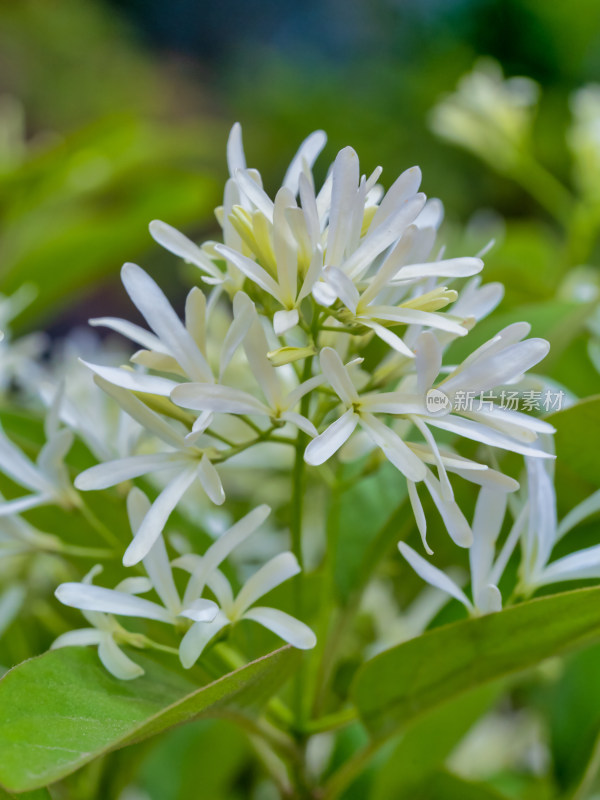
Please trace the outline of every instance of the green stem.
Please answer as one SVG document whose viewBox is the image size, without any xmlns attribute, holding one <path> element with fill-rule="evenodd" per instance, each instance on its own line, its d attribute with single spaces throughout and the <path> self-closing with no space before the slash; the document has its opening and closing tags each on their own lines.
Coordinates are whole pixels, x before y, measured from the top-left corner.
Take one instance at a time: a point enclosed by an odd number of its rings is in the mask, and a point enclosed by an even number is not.
<svg viewBox="0 0 600 800">
<path fill-rule="evenodd" d="M 522 187 L 563 226 L 570 219 L 574 209 L 574 200 L 568 189 L 551 173 L 529 154 L 521 152 L 514 170 L 510 170 L 510 177 Z"/>
<path fill-rule="evenodd" d="M 82 515 L 92 527 L 111 547 L 116 546 L 120 552 L 122 549 L 122 544 L 118 537 L 105 525 L 83 499 L 79 495 L 79 500 L 78 507 Z"/>
</svg>

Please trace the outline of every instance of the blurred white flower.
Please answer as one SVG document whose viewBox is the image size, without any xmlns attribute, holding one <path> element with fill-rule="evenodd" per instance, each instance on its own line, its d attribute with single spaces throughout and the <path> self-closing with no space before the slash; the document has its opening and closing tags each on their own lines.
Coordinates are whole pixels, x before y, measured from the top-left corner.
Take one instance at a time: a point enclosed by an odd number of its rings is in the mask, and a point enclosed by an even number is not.
<svg viewBox="0 0 600 800">
<path fill-rule="evenodd" d="M 442 99 L 433 109 L 431 115 L 431 127 L 439 136 L 472 151 L 483 159 L 490 162 L 497 168 L 511 168 L 515 163 L 530 134 L 540 87 L 532 80 L 525 77 L 504 78 L 501 66 L 490 58 L 478 60 L 473 70 L 460 79 L 456 92 Z"/>
<path fill-rule="evenodd" d="M 42 505 L 56 505 L 67 508 L 77 505 L 78 497 L 71 483 L 68 470 L 64 460 L 74 441 L 73 433 L 60 425 L 60 407 L 62 400 L 62 386 L 55 393 L 52 405 L 45 417 L 44 426 L 46 440 L 34 463 L 9 439 L 0 426 L 0 470 L 12 480 L 32 493 L 22 497 L 0 502 L 0 516 L 16 514 Z"/>
</svg>

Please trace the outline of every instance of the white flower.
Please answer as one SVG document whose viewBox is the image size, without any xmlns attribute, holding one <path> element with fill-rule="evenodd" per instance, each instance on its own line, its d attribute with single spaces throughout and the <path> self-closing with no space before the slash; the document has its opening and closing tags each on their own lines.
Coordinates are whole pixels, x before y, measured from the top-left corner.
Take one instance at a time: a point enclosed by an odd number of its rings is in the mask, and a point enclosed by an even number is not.
<svg viewBox="0 0 600 800">
<path fill-rule="evenodd" d="M 600 489 L 575 507 L 558 524 L 556 512 L 556 497 L 554 488 L 552 462 L 542 462 L 537 459 L 526 458 L 528 481 L 528 502 L 521 513 L 526 513 L 527 525 L 523 533 L 523 553 L 520 571 L 520 588 L 529 594 L 539 587 L 565 581 L 600 578 L 600 545 L 595 545 L 569 554 L 554 561 L 550 560 L 555 546 L 566 534 L 586 519 L 600 511 Z"/>
<path fill-rule="evenodd" d="M 0 426 L 0 470 L 15 482 L 32 492 L 24 497 L 0 502 L 0 516 L 15 514 L 43 505 L 58 505 L 67 509 L 78 503 L 78 497 L 72 486 L 64 460 L 72 445 L 74 438 L 72 432 L 60 426 L 60 406 L 62 399 L 62 389 L 57 389 L 53 403 L 46 415 L 44 425 L 46 441 L 34 463 L 9 439 Z"/>
<path fill-rule="evenodd" d="M 290 551 L 274 557 L 249 578 L 235 597 L 230 583 L 221 571 L 200 566 L 207 585 L 217 598 L 221 610 L 213 621 L 207 625 L 194 624 L 185 635 L 181 644 L 180 653 L 183 666 L 187 669 L 194 664 L 210 640 L 223 628 L 244 619 L 256 622 L 274 633 L 296 648 L 303 649 L 312 649 L 316 643 L 316 637 L 310 628 L 292 616 L 278 609 L 262 606 L 252 607 L 256 601 L 282 583 L 298 574 L 301 570 L 296 558 Z M 185 568 L 192 565 L 184 558 L 179 560 L 179 565 Z M 190 582 L 197 580 L 198 571 L 190 577 Z"/>
<path fill-rule="evenodd" d="M 185 408 L 206 413 L 224 413 L 236 415 L 258 415 L 277 423 L 289 422 L 314 437 L 317 433 L 313 424 L 303 416 L 293 410 L 305 394 L 311 391 L 323 382 L 324 378 L 320 376 L 313 377 L 291 389 L 281 376 L 289 373 L 274 368 L 268 358 L 269 346 L 261 323 L 256 312 L 251 308 L 252 320 L 243 342 L 250 369 L 260 387 L 266 404 L 247 391 L 221 384 L 212 384 L 192 382 L 176 386 L 171 393 L 171 398 L 176 404 Z M 235 297 L 240 305 L 250 303 L 249 299 L 239 292 Z"/>
<path fill-rule="evenodd" d="M 165 526 L 167 520 L 187 490 L 198 481 L 211 501 L 218 505 L 224 502 L 225 496 L 221 480 L 206 451 L 195 446 L 195 438 L 187 438 L 130 392 L 96 377 L 100 387 L 118 402 L 125 411 L 169 448 L 163 452 L 135 455 L 99 464 L 79 474 L 75 481 L 75 486 L 82 491 L 105 489 L 131 479 L 156 472 L 168 470 L 175 473 L 153 503 L 145 517 L 134 540 L 125 553 L 123 560 L 124 566 L 132 566 L 145 557 Z"/>
<path fill-rule="evenodd" d="M 433 110 L 431 118 L 432 128 L 438 135 L 472 151 L 497 167 L 512 167 L 517 157 L 517 152 L 523 145 L 530 133 L 534 110 L 538 96 L 538 85 L 530 79 L 523 77 L 504 78 L 500 64 L 490 59 L 480 59 L 471 73 L 466 74 L 460 79 L 456 92 L 441 100 Z"/>
<path fill-rule="evenodd" d="M 304 458 L 307 463 L 316 466 L 324 463 L 347 441 L 359 424 L 376 446 L 380 447 L 390 462 L 412 481 L 419 481 L 425 479 L 425 467 L 423 463 L 399 436 L 376 417 L 375 413 L 406 413 L 411 410 L 410 401 L 403 405 L 395 393 L 372 393 L 359 396 L 348 371 L 336 351 L 327 346 L 320 352 L 320 360 L 322 371 L 343 405 L 344 413 L 319 435 L 309 443 L 305 451 Z"/>
<path fill-rule="evenodd" d="M 472 544 L 469 551 L 472 601 L 470 600 L 454 579 L 434 566 L 402 541 L 398 543 L 400 552 L 419 576 L 428 583 L 461 602 L 470 614 L 484 614 L 501 610 L 502 599 L 497 585 L 521 534 L 524 522 L 524 515 L 517 518 L 497 559 L 495 549 L 505 515 L 507 494 L 496 489 L 484 488 L 479 493 L 472 526 Z"/>
</svg>

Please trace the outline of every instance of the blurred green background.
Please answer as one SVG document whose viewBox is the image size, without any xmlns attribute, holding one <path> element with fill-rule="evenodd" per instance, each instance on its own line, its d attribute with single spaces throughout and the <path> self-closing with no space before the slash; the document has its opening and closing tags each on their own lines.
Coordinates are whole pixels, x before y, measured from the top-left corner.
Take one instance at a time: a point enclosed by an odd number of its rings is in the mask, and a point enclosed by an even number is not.
<svg viewBox="0 0 600 800">
<path fill-rule="evenodd" d="M 19 331 L 42 327 L 59 334 L 95 313 L 130 313 L 117 287 L 120 263 L 136 259 L 171 283 L 170 295 L 178 295 L 172 259 L 153 244 L 146 230 L 149 219 L 160 217 L 200 239 L 213 234 L 225 171 L 226 131 L 236 119 L 242 122 L 250 163 L 261 169 L 268 189 L 275 189 L 289 158 L 306 134 L 319 126 L 329 133 L 326 164 L 340 147 L 350 144 L 359 152 L 365 173 L 382 164 L 384 186 L 413 162 L 422 165 L 426 193 L 443 198 L 449 221 L 447 238 L 457 246 L 457 225 L 477 232 L 469 247 L 482 246 L 488 228 L 497 235 L 502 215 L 507 231 L 489 258 L 488 277 L 508 280 L 508 305 L 554 296 L 566 269 L 582 260 L 594 264 L 595 240 L 582 254 L 563 248 L 564 229 L 517 181 L 435 136 L 429 125 L 429 110 L 483 54 L 499 60 L 507 75 L 529 75 L 543 88 L 531 144 L 542 164 L 568 185 L 573 171 L 566 142 L 570 93 L 600 76 L 600 4 L 595 0 L 579 0 L 568 4 L 526 0 L 314 0 L 300 4 L 285 0 L 206 2 L 202 0 L 4 0 L 0 9 L 0 292 L 10 293 L 27 281 L 38 285 L 38 297 L 16 322 Z"/>
</svg>

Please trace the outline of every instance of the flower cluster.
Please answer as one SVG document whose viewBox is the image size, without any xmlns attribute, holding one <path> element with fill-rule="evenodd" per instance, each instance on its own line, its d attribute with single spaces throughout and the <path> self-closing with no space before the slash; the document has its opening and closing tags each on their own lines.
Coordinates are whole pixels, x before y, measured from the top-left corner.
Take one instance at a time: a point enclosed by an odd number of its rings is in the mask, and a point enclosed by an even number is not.
<svg viewBox="0 0 600 800">
<path fill-rule="evenodd" d="M 464 337 L 502 300 L 502 285 L 481 283 L 481 256 L 446 257 L 436 240 L 444 209 L 420 191 L 421 174 L 417 166 L 404 171 L 385 193 L 379 182 L 381 169 L 361 176 L 357 154 L 349 146 L 340 151 L 318 191 L 311 168 L 327 140 L 320 130 L 308 136 L 293 159 L 273 200 L 264 188 L 259 171 L 247 167 L 239 125 L 233 126 L 226 151 L 230 175 L 217 216 L 223 241 L 196 244 L 164 221 L 151 222 L 150 232 L 159 245 L 198 268 L 198 282 L 187 296 L 182 320 L 159 285 L 138 265 L 127 263 L 122 270 L 123 286 L 148 327 L 108 316 L 90 321 L 132 342 L 137 348 L 126 365 L 105 364 L 93 356 L 84 361 L 90 379 L 80 390 L 104 399 L 93 404 L 98 419 L 85 419 L 70 386 L 51 391 L 44 382 L 47 442 L 34 464 L 4 434 L 0 434 L 0 469 L 32 494 L 0 504 L 0 514 L 9 515 L 48 503 L 85 509 L 84 493 L 125 486 L 132 537 L 122 557 L 124 567 L 144 568 L 110 590 L 93 582 L 100 568 L 93 568 L 81 582 L 62 582 L 55 594 L 63 604 L 82 610 L 91 627 L 61 635 L 54 646 L 95 644 L 106 668 L 120 678 L 135 678 L 142 670 L 121 648 L 158 646 L 144 634 L 127 630 L 116 618 L 129 617 L 168 624 L 179 638 L 177 651 L 184 667 L 193 666 L 211 640 L 239 620 L 254 620 L 297 648 L 312 648 L 316 637 L 303 622 L 277 608 L 254 605 L 258 599 L 300 571 L 303 547 L 292 537 L 294 552 L 275 553 L 236 591 L 220 567 L 266 519 L 270 509 L 262 504 L 222 532 L 201 556 L 181 546 L 177 557 L 168 556 L 177 536 L 167 541 L 164 533 L 172 514 L 192 502 L 194 521 L 207 518 L 239 491 L 230 467 L 249 467 L 279 457 L 297 474 L 335 459 L 366 464 L 387 460 L 398 472 L 399 485 L 405 482 L 425 551 L 431 555 L 422 492 L 427 491 L 454 543 L 469 550 L 472 575 L 472 600 L 448 577 L 403 543 L 402 554 L 425 580 L 464 603 L 472 614 L 500 609 L 498 582 L 519 540 L 523 542 L 522 590 L 531 591 L 545 583 L 590 574 L 580 568 L 581 554 L 548 564 L 553 544 L 569 526 L 598 506 L 596 498 L 557 528 L 544 510 L 549 502 L 552 453 L 539 440 L 554 433 L 549 422 L 493 402 L 475 408 L 459 402 L 466 393 L 502 397 L 548 354 L 548 342 L 531 337 L 528 323 L 510 324 L 458 363 L 443 363 L 454 340 Z M 498 555 L 495 550 L 510 493 L 520 490 L 518 481 L 498 470 L 494 453 L 508 451 L 527 458 L 529 495 Z M 79 473 L 72 484 L 64 462 L 76 432 L 99 462 Z M 472 524 L 456 502 L 453 482 L 457 477 L 482 488 Z M 504 99 L 513 116 L 529 105 L 529 87 L 517 83 Z M 130 482 L 141 479 L 151 487 L 152 500 Z M 521 127 L 506 120 L 507 136 L 521 135 Z M 461 440 L 471 443 L 469 458 L 456 452 Z"/>
</svg>

